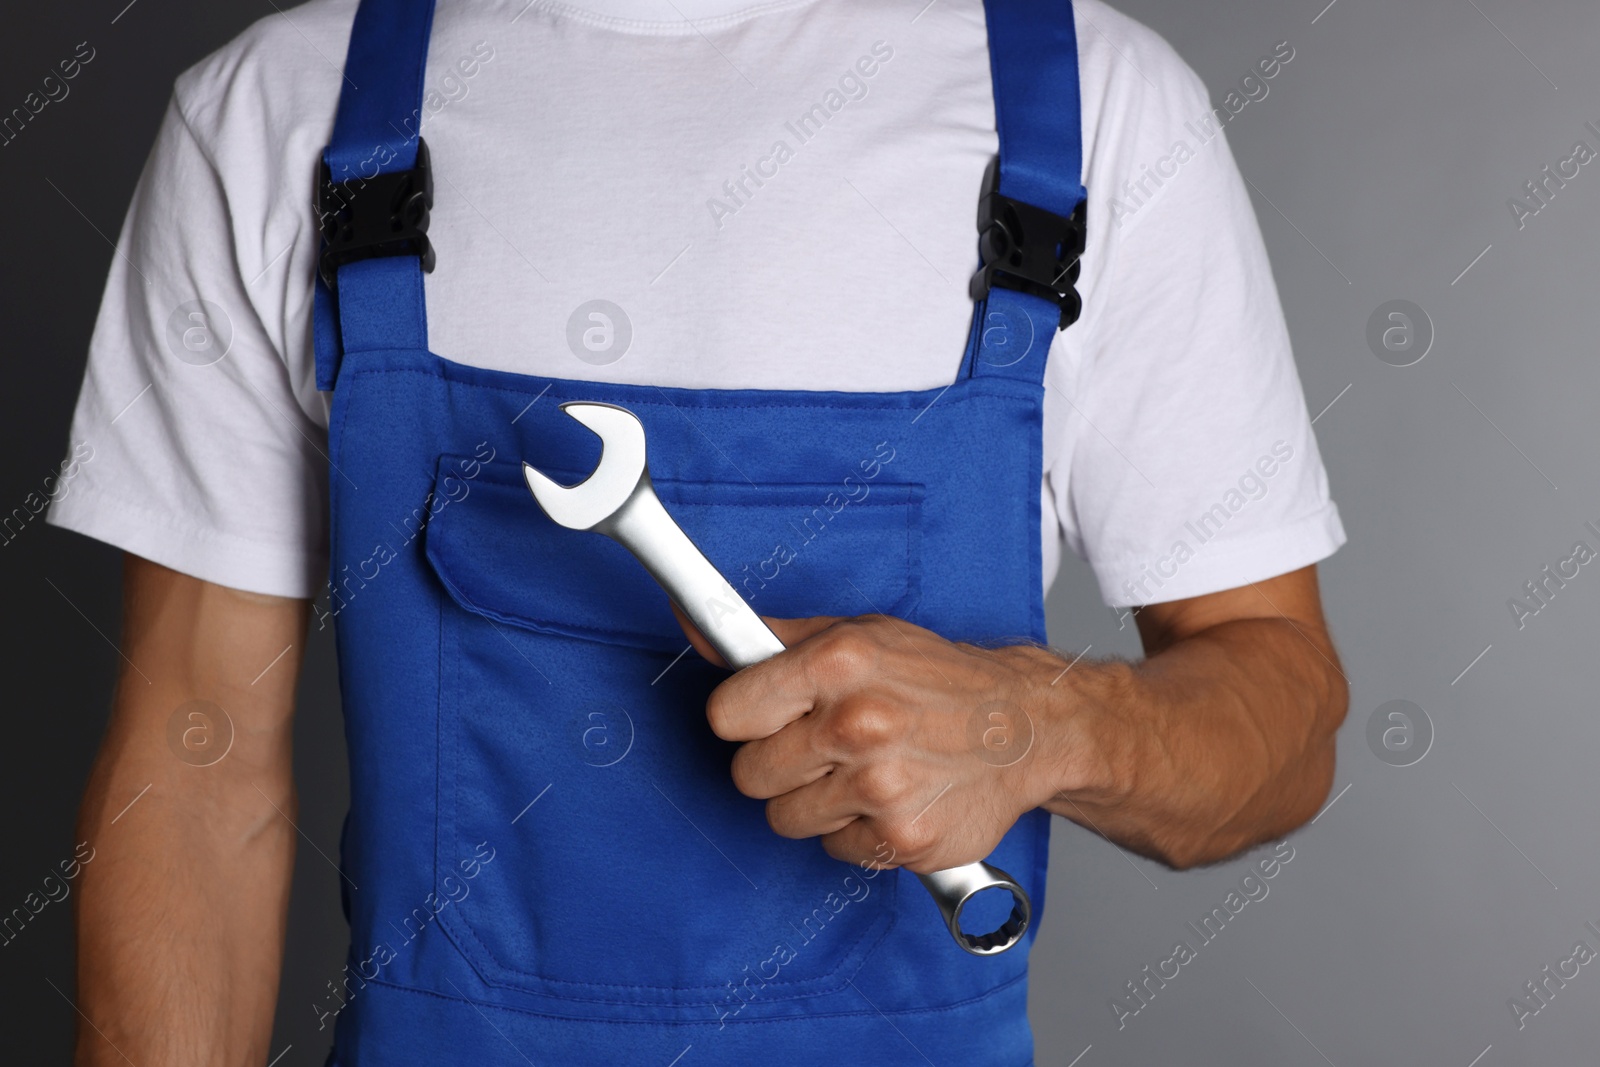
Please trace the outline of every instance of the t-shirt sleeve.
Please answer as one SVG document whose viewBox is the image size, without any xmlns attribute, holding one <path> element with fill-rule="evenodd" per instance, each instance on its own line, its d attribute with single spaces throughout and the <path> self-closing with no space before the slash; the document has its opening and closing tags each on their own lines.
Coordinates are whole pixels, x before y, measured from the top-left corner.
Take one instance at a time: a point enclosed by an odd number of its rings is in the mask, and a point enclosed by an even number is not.
<svg viewBox="0 0 1600 1067">
<path fill-rule="evenodd" d="M 1201 81 L 1160 38 L 1139 26 L 1143 39 L 1122 41 L 1110 61 L 1115 67 L 1096 126 L 1089 170 L 1091 240 L 1084 267 L 1085 310 L 1066 360 L 1052 357 L 1045 403 L 1056 407 L 1060 437 L 1047 443 L 1047 477 L 1068 546 L 1091 563 L 1106 604 L 1121 607 L 1176 600 L 1246 585 L 1320 561 L 1345 541 L 1311 426 L 1274 280 L 1249 195 Z"/>
<path fill-rule="evenodd" d="M 313 384 L 290 372 L 285 346 L 305 343 L 303 297 L 286 286 L 288 264 L 305 256 L 287 246 L 273 259 L 262 202 L 275 190 L 239 182 L 226 189 L 216 161 L 217 145 L 204 143 L 174 95 L 133 198 L 110 269 L 71 430 L 73 446 L 93 454 L 50 508 L 49 521 L 204 580 L 259 593 L 310 598 L 325 579 L 326 412 Z M 227 151 L 255 153 L 260 148 L 236 144 Z"/>
</svg>

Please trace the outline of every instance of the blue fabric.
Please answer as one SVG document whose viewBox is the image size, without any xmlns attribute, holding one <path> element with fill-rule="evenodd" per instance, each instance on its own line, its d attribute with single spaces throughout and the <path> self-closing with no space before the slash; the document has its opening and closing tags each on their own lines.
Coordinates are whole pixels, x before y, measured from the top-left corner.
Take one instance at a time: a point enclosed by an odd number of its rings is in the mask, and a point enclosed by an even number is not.
<svg viewBox="0 0 1600 1067">
<path fill-rule="evenodd" d="M 1066 217 L 1083 201 L 1080 87 L 1077 68 L 1076 34 L 1071 4 L 1048 0 L 985 0 L 999 156 L 998 192 Z M 1010 377 L 1026 381 L 1042 381 L 1048 352 L 1058 328 L 1061 308 L 1051 300 L 997 286 L 975 307 L 974 328 L 963 366 L 964 373 Z"/>
<path fill-rule="evenodd" d="M 357 10 L 348 49 L 341 95 L 332 138 L 325 155 L 336 181 L 413 167 L 417 152 L 415 138 L 420 126 L 427 52 L 435 6 L 433 0 L 365 0 Z"/>
<path fill-rule="evenodd" d="M 576 479 L 595 466 L 598 441 L 557 407 L 568 399 L 622 404 L 645 423 L 654 479 L 667 506 L 759 611 L 781 615 L 893 613 L 959 641 L 1043 640 L 1040 575 L 1041 379 L 1055 318 L 997 291 L 975 314 L 967 370 L 943 389 L 889 393 L 675 389 L 533 377 L 458 365 L 427 351 L 420 272 L 407 257 L 342 267 L 337 295 L 319 292 L 319 373 L 334 385 L 329 437 L 333 561 L 326 613 L 336 627 L 353 795 L 341 851 L 352 942 L 346 973 L 316 1011 L 337 1024 L 334 1065 L 670 1063 L 692 1045 L 686 1064 L 791 1065 L 846 1062 L 1023 1067 L 1033 1056 L 1026 1010 L 1027 947 L 982 959 L 959 951 L 914 875 L 865 871 L 831 860 L 815 842 L 781 839 L 767 827 L 763 805 L 736 792 L 727 767 L 735 749 L 709 732 L 703 703 L 725 674 L 684 651 L 664 595 L 624 551 L 599 536 L 555 528 L 521 486 L 521 461 Z M 411 112 L 426 41 L 426 4 L 364 0 L 351 44 L 350 76 L 328 159 L 350 160 L 379 127 Z M 1029 51 L 1037 81 L 1077 85 L 1069 5 L 990 0 L 990 25 L 1017 19 L 1041 33 L 991 33 L 992 45 L 1048 38 L 1057 48 Z M 1025 883 L 1043 917 L 1049 816 L 1034 810 L 1009 831 L 991 859 Z M 1001 156 L 1035 136 L 1028 119 L 1006 122 Z M 1076 170 L 1058 175 L 1070 196 Z"/>
<path fill-rule="evenodd" d="M 416 164 L 428 46 L 435 6 L 434 0 L 365 0 L 358 8 L 352 28 L 333 135 L 323 157 L 336 183 L 411 169 Z M 413 256 L 353 263 L 338 269 L 338 302 L 320 276 L 314 282 L 314 331 L 317 387 L 324 392 L 333 388 L 342 352 L 391 347 L 427 348 L 427 329 L 421 265 Z"/>
<path fill-rule="evenodd" d="M 1070 4 L 1052 0 L 985 0 L 997 129 L 1000 145 L 1000 192 L 1066 217 L 1085 197 L 1081 181 L 1081 112 L 1075 27 Z"/>
</svg>

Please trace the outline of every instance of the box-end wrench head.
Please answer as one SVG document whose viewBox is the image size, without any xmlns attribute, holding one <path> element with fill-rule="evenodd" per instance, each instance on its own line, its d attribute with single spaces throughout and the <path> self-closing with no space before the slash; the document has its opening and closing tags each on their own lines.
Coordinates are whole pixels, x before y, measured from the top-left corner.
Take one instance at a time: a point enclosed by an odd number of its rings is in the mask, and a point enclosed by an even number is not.
<svg viewBox="0 0 1600 1067">
<path fill-rule="evenodd" d="M 553 522 L 568 528 L 605 534 L 630 551 L 735 670 L 750 666 L 785 650 L 782 643 L 664 509 L 650 482 L 643 425 L 628 409 L 601 403 L 567 402 L 560 408 L 600 437 L 603 449 L 596 469 L 578 485 L 562 486 L 524 461 L 523 472 L 532 496 Z M 918 877 L 932 895 L 951 934 L 961 948 L 977 956 L 1003 953 L 1020 942 L 1031 921 L 1031 900 L 1020 884 L 1004 871 L 980 861 Z M 974 936 L 963 931 L 959 921 L 964 908 L 977 894 L 994 889 L 1006 890 L 1012 897 L 1011 914 L 998 930 Z"/>
</svg>

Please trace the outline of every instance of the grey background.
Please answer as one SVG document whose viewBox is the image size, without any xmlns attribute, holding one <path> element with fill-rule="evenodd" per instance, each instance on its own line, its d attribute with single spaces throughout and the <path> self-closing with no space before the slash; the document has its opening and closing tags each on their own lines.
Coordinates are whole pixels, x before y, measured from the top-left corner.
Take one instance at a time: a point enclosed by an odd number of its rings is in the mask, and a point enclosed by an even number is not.
<svg viewBox="0 0 1600 1067">
<path fill-rule="evenodd" d="M 1580 539 L 1600 548 L 1582 523 L 1600 520 L 1594 404 L 1600 165 L 1588 166 L 1519 232 L 1505 201 L 1581 138 L 1600 148 L 1584 121 L 1600 122 L 1600 10 L 1587 0 L 1410 0 L 1406 3 L 1125 0 L 1120 7 L 1165 34 L 1208 83 L 1216 101 L 1280 40 L 1297 56 L 1226 131 L 1255 195 L 1324 456 L 1352 543 L 1322 568 L 1328 611 L 1353 688 L 1331 808 L 1293 837 L 1294 861 L 1123 1030 L 1107 1003 L 1229 892 L 1244 863 L 1177 875 L 1058 821 L 1048 909 L 1034 958 L 1032 1003 L 1040 1065 L 1253 1064 L 1565 1064 L 1593 1061 L 1600 968 L 1586 966 L 1520 1033 L 1506 1001 L 1581 938 L 1600 949 L 1600 865 L 1592 810 L 1600 730 L 1594 721 L 1600 568 L 1587 567 L 1519 631 L 1506 601 Z M 9 111 L 81 39 L 95 45 L 97 60 L 0 155 L 6 358 L 0 498 L 7 512 L 57 466 L 113 238 L 176 73 L 273 8 L 271 3 L 97 2 L 8 12 L 0 44 L 0 110 Z M 0 794 L 6 844 L 0 910 L 9 911 L 72 851 L 75 805 L 104 719 L 117 658 L 117 553 L 36 521 L 0 550 L 8 727 Z M 5 1046 L 12 1062 L 65 1063 L 74 1020 L 69 905 L 52 904 L 0 953 Z M 335 872 L 304 846 L 297 862 L 289 946 L 273 1052 L 282 1067 L 320 1064 L 326 1043 L 310 1006 L 340 969 L 344 937 Z M 312 643 L 302 688 L 296 750 L 305 836 L 332 852 L 346 798 L 331 641 Z M 1053 642 L 1094 654 L 1137 653 L 1132 627 L 1100 605 L 1087 569 L 1069 558 L 1049 603 Z M 1437 330 L 1428 357 L 1405 369 L 1381 363 L 1365 343 L 1368 316 L 1394 298 L 1420 304 Z M 1367 747 L 1366 723 L 1374 708 L 1400 698 L 1423 707 L 1435 730 L 1431 750 L 1414 766 L 1392 767 Z"/>
</svg>

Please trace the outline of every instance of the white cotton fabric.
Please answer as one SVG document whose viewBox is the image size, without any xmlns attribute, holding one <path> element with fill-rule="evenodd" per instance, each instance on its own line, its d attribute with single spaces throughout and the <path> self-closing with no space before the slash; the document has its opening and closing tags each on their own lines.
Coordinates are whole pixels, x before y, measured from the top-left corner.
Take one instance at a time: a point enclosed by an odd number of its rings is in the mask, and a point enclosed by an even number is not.
<svg viewBox="0 0 1600 1067">
<path fill-rule="evenodd" d="M 940 0 L 927 6 L 872 0 L 594 0 L 573 4 L 440 0 L 420 121 L 437 172 L 432 230 L 439 266 L 426 280 L 431 349 L 462 363 L 534 375 L 692 387 L 888 391 L 942 387 L 957 373 L 971 317 L 965 282 L 976 266 L 974 215 L 981 175 L 996 146 L 989 62 L 981 0 Z M 1089 223 L 1081 321 L 1053 341 L 1044 424 L 1044 584 L 1054 579 L 1061 540 L 1092 564 L 1107 604 L 1122 606 L 1201 595 L 1287 572 L 1328 556 L 1344 539 L 1306 412 L 1274 283 L 1249 198 L 1200 81 L 1161 37 L 1096 0 L 1077 2 Z M 326 396 L 315 390 L 310 317 L 317 234 L 310 202 L 319 155 L 330 135 L 355 0 L 320 0 L 268 17 L 180 77 L 113 257 L 71 436 L 94 451 L 49 520 L 209 581 L 278 596 L 313 597 L 327 578 Z M 633 336 L 624 356 L 603 366 L 578 358 L 568 340 L 570 317 L 595 298 L 623 308 Z"/>
</svg>

